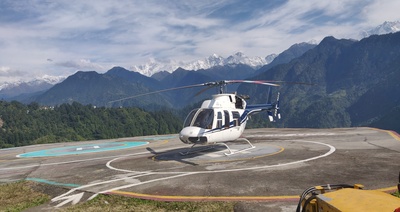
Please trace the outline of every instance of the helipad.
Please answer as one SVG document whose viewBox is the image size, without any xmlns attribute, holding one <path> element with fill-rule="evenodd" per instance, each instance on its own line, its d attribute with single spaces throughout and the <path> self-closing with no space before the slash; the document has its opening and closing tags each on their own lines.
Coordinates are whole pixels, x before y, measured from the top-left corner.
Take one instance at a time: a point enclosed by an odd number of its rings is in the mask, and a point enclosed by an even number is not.
<svg viewBox="0 0 400 212">
<path fill-rule="evenodd" d="M 0 156 L 0 182 L 8 182 L 25 179 L 45 183 L 52 186 L 45 186 L 54 197 L 48 206 L 52 209 L 73 203 L 86 201 L 99 194 L 115 194 L 140 198 L 167 201 L 236 201 L 245 209 L 255 211 L 295 211 L 300 194 L 310 186 L 342 183 L 347 184 L 363 184 L 367 190 L 378 189 L 386 191 L 394 191 L 398 182 L 400 166 L 398 159 L 400 155 L 400 136 L 393 132 L 368 128 L 312 129 L 251 129 L 245 130 L 243 136 L 256 147 L 233 155 L 226 155 L 227 149 L 222 145 L 203 151 L 196 151 L 203 147 L 194 146 L 195 153 L 185 155 L 180 153 L 189 151 L 191 145 L 183 144 L 176 135 L 138 137 L 101 141 L 92 141 L 76 143 L 63 143 L 27 146 L 4 150 Z M 246 142 L 228 142 L 231 150 L 238 150 L 248 147 Z M 63 187 L 57 194 L 53 186 Z"/>
</svg>

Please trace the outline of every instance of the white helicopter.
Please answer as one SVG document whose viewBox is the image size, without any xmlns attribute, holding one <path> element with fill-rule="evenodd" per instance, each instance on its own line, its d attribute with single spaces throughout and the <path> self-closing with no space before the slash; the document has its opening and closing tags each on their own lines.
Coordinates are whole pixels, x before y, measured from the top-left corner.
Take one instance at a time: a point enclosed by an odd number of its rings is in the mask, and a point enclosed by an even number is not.
<svg viewBox="0 0 400 212">
<path fill-rule="evenodd" d="M 247 105 L 246 98 L 235 93 L 225 93 L 226 84 L 239 83 L 245 83 L 258 84 L 270 86 L 280 86 L 272 81 L 229 80 L 222 80 L 224 81 L 211 82 L 168 89 L 137 95 L 109 102 L 110 103 L 146 95 L 175 90 L 203 86 L 209 86 L 200 92 L 202 92 L 210 88 L 220 86 L 219 94 L 213 95 L 211 100 L 205 100 L 199 108 L 192 110 L 186 118 L 182 129 L 179 134 L 179 139 L 184 143 L 192 145 L 188 152 L 181 152 L 182 156 L 199 151 L 191 151 L 194 146 L 199 145 L 224 145 L 230 152 L 224 155 L 230 155 L 256 148 L 249 140 L 242 138 L 249 143 L 249 147 L 239 150 L 232 150 L 225 142 L 238 140 L 245 128 L 250 115 L 267 110 L 270 122 L 274 120 L 273 115 L 279 119 L 281 118 L 279 110 L 279 92 L 276 102 L 263 104 Z"/>
</svg>

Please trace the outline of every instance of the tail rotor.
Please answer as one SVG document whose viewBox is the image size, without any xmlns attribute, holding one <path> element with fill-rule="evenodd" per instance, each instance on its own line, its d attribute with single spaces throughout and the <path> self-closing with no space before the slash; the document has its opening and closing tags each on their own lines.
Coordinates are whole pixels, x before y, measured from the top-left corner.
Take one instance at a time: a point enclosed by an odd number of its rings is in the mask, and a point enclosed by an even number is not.
<svg viewBox="0 0 400 212">
<path fill-rule="evenodd" d="M 277 96 L 277 100 L 275 106 L 275 117 L 278 117 L 276 118 L 281 119 L 280 109 L 279 104 L 280 106 L 280 93 L 278 92 Z"/>
<path fill-rule="evenodd" d="M 279 119 L 281 119 L 280 109 L 279 105 L 280 99 L 279 101 L 280 95 L 279 91 L 277 95 L 277 99 L 275 103 L 273 104 L 274 108 L 272 109 L 274 112 L 273 114 L 271 110 L 268 111 L 268 115 L 270 122 L 275 122 L 276 118 Z"/>
</svg>

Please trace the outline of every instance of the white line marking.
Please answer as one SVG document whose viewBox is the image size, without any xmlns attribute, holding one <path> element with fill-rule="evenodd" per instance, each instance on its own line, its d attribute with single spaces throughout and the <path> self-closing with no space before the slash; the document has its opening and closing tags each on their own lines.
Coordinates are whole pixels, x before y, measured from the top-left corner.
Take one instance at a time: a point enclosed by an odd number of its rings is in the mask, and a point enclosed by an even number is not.
<svg viewBox="0 0 400 212">
<path fill-rule="evenodd" d="M 80 151 L 84 149 L 82 147 L 78 147 L 77 149 L 76 147 L 76 151 Z"/>
<path fill-rule="evenodd" d="M 93 199 L 98 196 L 98 193 L 93 194 L 91 197 L 90 197 L 86 200 L 89 201 Z"/>
<path fill-rule="evenodd" d="M 59 198 L 53 201 L 52 199 L 53 202 L 62 200 L 66 200 L 62 202 L 55 206 L 57 208 L 63 206 L 68 203 L 71 202 L 72 202 L 72 205 L 74 205 L 78 203 L 80 201 L 84 194 L 84 192 L 83 192 L 76 194 L 72 195 Z"/>
<path fill-rule="evenodd" d="M 89 184 L 74 188 L 63 194 L 53 198 L 51 201 L 56 201 L 77 190 L 79 190 L 90 187 L 98 185 L 110 183 L 123 180 L 129 179 L 133 179 L 139 177 L 150 175 L 149 173 L 143 173 L 138 175 L 121 178 L 105 181 L 95 183 L 91 184 Z"/>
<path fill-rule="evenodd" d="M 200 171 L 192 172 L 163 172 L 145 171 L 141 173 L 156 174 L 178 174 L 173 176 L 155 179 L 138 183 L 130 184 L 124 186 L 120 186 L 100 192 L 98 193 L 104 193 L 136 186 L 154 182 L 162 180 L 166 180 L 185 176 L 197 174 L 219 173 L 228 172 L 242 171 L 260 169 L 265 169 L 279 167 L 292 165 L 306 162 L 318 159 L 329 156 L 336 150 L 334 146 L 327 144 L 319 142 L 309 141 L 305 141 L 297 140 L 297 142 L 302 142 L 318 144 L 323 145 L 329 147 L 329 151 L 322 155 L 302 160 L 281 164 L 262 166 L 251 167 L 235 169 L 219 170 Z M 135 173 L 136 171 L 129 170 L 116 168 L 110 165 L 111 163 L 119 159 L 124 158 L 122 157 L 118 158 L 115 158 L 107 162 L 106 166 L 113 170 L 131 173 Z"/>
<path fill-rule="evenodd" d="M 219 170 L 200 171 L 192 172 L 156 172 L 151 170 L 147 171 L 135 171 L 123 169 L 116 168 L 110 165 L 111 163 L 122 158 L 139 154 L 143 154 L 141 153 L 126 155 L 121 157 L 115 158 L 107 162 L 106 165 L 109 169 L 124 172 L 133 173 L 137 173 L 138 175 L 122 178 L 95 183 L 81 186 L 73 189 L 59 196 L 52 199 L 52 201 L 56 201 L 77 190 L 85 188 L 102 184 L 112 183 L 113 182 L 127 179 L 131 179 L 139 177 L 144 176 L 155 174 L 177 174 L 172 176 L 155 179 L 137 183 L 130 184 L 109 189 L 97 193 L 104 193 L 136 186 L 155 182 L 163 180 L 167 180 L 190 175 L 199 174 L 216 173 L 229 172 L 250 170 L 271 168 L 285 166 L 306 162 L 314 160 L 328 156 L 336 150 L 334 146 L 327 144 L 319 142 L 307 141 L 303 141 L 299 140 L 296 142 L 302 142 L 318 144 L 323 145 L 329 147 L 329 151 L 322 155 L 302 160 L 281 164 L 262 166 L 251 167 L 235 169 Z M 93 198 L 98 194 L 96 194 L 89 198 Z"/>
<path fill-rule="evenodd" d="M 196 172 L 187 172 L 187 173 L 176 175 L 168 177 L 160 178 L 146 181 L 137 183 L 131 184 L 126 185 L 117 187 L 110 189 L 99 192 L 100 193 L 105 193 L 110 192 L 116 190 L 118 190 L 135 186 L 140 185 L 141 185 L 158 181 L 171 179 L 180 177 L 190 175 L 198 173 Z"/>
<path fill-rule="evenodd" d="M 322 155 L 302 160 L 295 161 L 281 164 L 269 165 L 263 166 L 259 166 L 243 168 L 234 169 L 220 170 L 196 171 L 198 172 L 156 172 L 151 170 L 147 171 L 141 171 L 141 173 L 165 174 L 173 174 L 194 173 L 200 174 L 213 173 L 231 172 L 240 171 L 252 170 L 261 169 L 265 169 L 279 167 L 292 165 L 306 162 L 318 159 L 329 156 L 330 155 L 336 150 L 334 146 L 327 144 L 319 142 L 311 141 L 295 140 L 293 140 L 297 142 L 301 142 L 317 144 L 323 145 L 329 147 L 329 151 Z M 119 159 L 123 158 L 124 157 L 119 157 L 109 161 L 106 165 L 109 168 L 113 170 L 130 173 L 137 173 L 137 171 L 135 171 L 124 169 L 114 168 L 116 167 L 111 166 L 111 163 Z"/>
</svg>

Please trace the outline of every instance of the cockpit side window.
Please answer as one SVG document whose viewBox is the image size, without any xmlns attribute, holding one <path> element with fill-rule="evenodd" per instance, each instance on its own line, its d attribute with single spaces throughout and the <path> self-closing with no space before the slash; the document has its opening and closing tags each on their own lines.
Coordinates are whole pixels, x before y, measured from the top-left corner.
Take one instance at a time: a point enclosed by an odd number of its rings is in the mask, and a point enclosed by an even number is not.
<svg viewBox="0 0 400 212">
<path fill-rule="evenodd" d="M 225 123 L 224 127 L 227 128 L 231 127 L 230 126 L 230 118 L 229 111 L 225 110 L 224 111 Z"/>
<path fill-rule="evenodd" d="M 212 129 L 213 122 L 214 116 L 214 110 L 212 109 L 204 109 L 200 111 L 199 112 L 195 118 L 195 120 L 193 124 L 193 126 L 195 126 L 206 129 Z"/>
<path fill-rule="evenodd" d="M 239 112 L 235 111 L 232 111 L 232 114 L 234 122 L 234 126 L 240 126 L 241 121 Z"/>
<path fill-rule="evenodd" d="M 243 100 L 237 96 L 235 96 L 236 101 L 235 106 L 237 109 L 243 109 Z"/>
<path fill-rule="evenodd" d="M 222 128 L 222 113 L 219 111 L 217 114 L 217 128 Z"/>
</svg>

